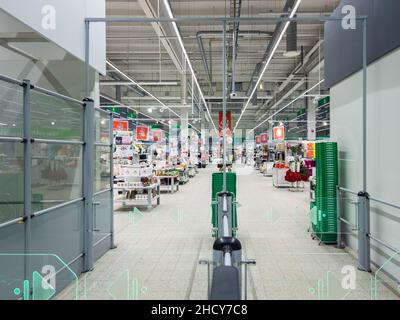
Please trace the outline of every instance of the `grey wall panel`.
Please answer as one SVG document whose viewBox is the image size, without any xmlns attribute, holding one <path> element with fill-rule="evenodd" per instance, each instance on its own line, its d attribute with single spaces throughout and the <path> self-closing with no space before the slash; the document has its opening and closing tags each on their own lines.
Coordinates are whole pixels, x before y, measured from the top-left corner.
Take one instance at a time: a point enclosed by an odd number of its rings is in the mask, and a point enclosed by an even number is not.
<svg viewBox="0 0 400 320">
<path fill-rule="evenodd" d="M 400 13 L 400 0 L 343 0 L 332 15 L 341 16 L 341 10 L 344 5 L 353 5 L 356 9 L 356 15 L 368 15 L 367 32 L 367 56 L 369 64 L 373 62 L 389 52 L 400 46 L 400 38 L 399 34 L 400 26 L 400 20 L 398 16 Z M 341 22 L 332 21 L 325 24 L 325 39 L 324 43 L 325 61 L 325 85 L 329 88 L 360 70 L 362 67 L 362 26 L 361 21 L 357 23 L 356 30 L 343 30 Z"/>
<path fill-rule="evenodd" d="M 111 215 L 113 203 L 113 196 L 112 191 L 103 193 L 94 196 L 94 202 L 100 204 L 95 206 L 94 207 L 94 227 L 95 231 L 93 233 L 93 243 L 95 243 L 107 235 L 111 233 Z"/>
<path fill-rule="evenodd" d="M 53 254 L 58 255 L 66 264 L 83 252 L 83 222 L 84 206 L 82 201 L 79 202 L 72 204 L 56 210 L 36 217 L 32 219 L 32 253 L 39 254 Z"/>
<path fill-rule="evenodd" d="M 24 224 L 14 224 L 0 229 L 0 300 L 17 300 L 21 295 L 16 296 L 14 293 L 14 288 L 20 288 L 22 292 L 24 276 Z"/>
<path fill-rule="evenodd" d="M 102 257 L 111 247 L 111 238 L 110 236 L 101 241 L 93 248 L 94 252 L 93 251 L 94 261 L 96 261 Z M 96 264 L 94 267 L 96 268 Z"/>
</svg>

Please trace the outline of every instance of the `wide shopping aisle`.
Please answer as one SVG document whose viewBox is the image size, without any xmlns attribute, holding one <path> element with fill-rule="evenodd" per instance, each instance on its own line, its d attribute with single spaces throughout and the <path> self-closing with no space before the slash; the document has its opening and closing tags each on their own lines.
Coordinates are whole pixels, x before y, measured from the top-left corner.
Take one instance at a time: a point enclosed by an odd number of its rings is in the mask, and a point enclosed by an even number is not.
<svg viewBox="0 0 400 320">
<path fill-rule="evenodd" d="M 136 211 L 119 209 L 115 211 L 116 249 L 110 250 L 96 263 L 93 271 L 82 275 L 79 279 L 78 299 L 131 299 L 135 300 L 160 299 L 207 299 L 207 267 L 199 264 L 200 260 L 211 259 L 210 249 L 213 243 L 210 220 L 211 216 L 210 200 L 211 196 L 211 173 L 216 170 L 216 166 L 210 166 L 206 169 L 200 170 L 198 175 L 187 184 L 180 187 L 181 191 L 175 194 L 163 194 L 161 206 L 156 207 L 151 211 Z M 309 231 L 309 209 L 308 190 L 301 192 L 291 192 L 287 189 L 278 189 L 273 187 L 272 178 L 266 177 L 251 168 L 246 168 L 242 175 L 238 175 L 238 201 L 240 205 L 238 211 L 239 229 L 238 236 L 242 242 L 244 258 L 255 258 L 257 265 L 249 267 L 248 299 L 370 299 L 375 294 L 373 276 L 369 274 L 357 271 L 356 276 L 356 290 L 344 290 L 341 285 L 343 266 L 357 267 L 357 263 L 353 256 L 332 246 L 319 245 L 317 240 L 312 240 Z M 381 284 L 377 290 L 380 299 L 398 299 L 399 297 Z M 77 295 L 74 285 L 58 295 L 58 299 L 74 299 Z"/>
<path fill-rule="evenodd" d="M 300 307 L 286 307 L 273 300 L 314 300 L 304 304 L 308 316 L 325 315 L 335 309 L 347 315 L 341 308 L 327 307 L 319 313 L 315 301 L 364 300 L 396 300 L 400 298 L 400 202 L 399 191 L 400 83 L 400 0 L 193 0 L 0 0 L 0 300 L 80 300 L 79 305 L 91 300 L 112 300 L 112 311 L 121 299 L 131 301 L 131 312 L 139 318 L 236 315 L 253 319 L 259 311 L 270 314 L 268 305 L 278 305 L 279 311 L 293 310 L 296 314 Z M 382 302 L 377 309 L 387 311 Z"/>
</svg>

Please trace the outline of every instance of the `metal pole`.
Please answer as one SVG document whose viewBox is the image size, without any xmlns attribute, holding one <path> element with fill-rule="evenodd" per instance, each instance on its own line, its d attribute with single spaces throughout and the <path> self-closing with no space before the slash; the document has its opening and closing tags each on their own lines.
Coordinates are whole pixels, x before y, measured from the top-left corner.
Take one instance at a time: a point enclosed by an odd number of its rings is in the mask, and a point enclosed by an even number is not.
<svg viewBox="0 0 400 320">
<path fill-rule="evenodd" d="M 24 263 L 24 279 L 31 283 L 30 278 L 31 280 L 31 261 L 30 257 L 31 251 L 31 217 L 32 213 L 31 202 L 32 202 L 31 195 L 31 177 L 32 179 L 31 170 L 32 147 L 31 124 L 31 85 L 30 80 L 23 80 L 23 116 L 24 148 L 24 210 L 23 221 L 25 222 L 24 227 L 24 236 L 25 234 L 24 249 L 25 254 Z M 29 285 L 29 291 L 28 295 L 30 298 L 31 292 L 31 285 Z"/>
<path fill-rule="evenodd" d="M 222 76 L 223 82 L 223 128 L 222 132 L 223 138 L 223 192 L 226 192 L 226 105 L 227 101 L 226 94 L 227 94 L 226 89 L 226 22 L 224 21 L 222 25 L 223 25 L 223 72 Z"/>
<path fill-rule="evenodd" d="M 367 193 L 367 21 L 366 19 L 362 21 L 363 27 L 363 191 Z"/>
<path fill-rule="evenodd" d="M 90 28 L 90 21 L 86 20 L 85 21 L 85 62 L 84 87 L 84 91 L 85 97 L 89 97 L 89 53 L 90 47 L 89 49 L 90 39 L 90 32 L 89 34 Z"/>
<path fill-rule="evenodd" d="M 110 112 L 110 124 L 109 128 L 110 132 L 110 181 L 111 203 L 110 222 L 111 244 L 111 249 L 115 249 L 117 246 L 115 245 L 114 238 L 114 197 L 113 199 L 114 193 L 114 174 L 113 165 L 114 167 L 113 160 L 113 147 L 114 143 L 113 138 L 114 138 L 113 133 L 113 114 L 114 113 Z"/>
<path fill-rule="evenodd" d="M 231 92 L 232 94 L 236 94 L 235 82 L 236 72 L 236 43 L 237 39 L 236 37 L 237 35 L 235 31 L 233 32 L 233 36 L 232 61 L 232 88 Z"/>
<path fill-rule="evenodd" d="M 247 274 L 248 269 L 247 271 L 248 266 L 246 262 L 245 265 L 245 277 L 244 281 L 245 281 L 244 287 L 245 291 L 244 300 L 247 300 L 247 278 L 248 272 Z"/>
<path fill-rule="evenodd" d="M 93 201 L 93 179 L 94 147 L 94 101 L 85 97 L 84 102 L 85 102 L 84 115 L 84 140 L 85 142 L 83 156 L 83 188 L 85 209 L 84 212 L 84 223 L 85 221 L 84 230 L 85 231 L 84 238 L 84 271 L 86 272 L 93 269 L 93 226 L 94 222 Z"/>
<path fill-rule="evenodd" d="M 338 185 L 336 188 L 336 196 L 337 218 L 337 242 L 336 247 L 342 249 L 344 249 L 345 245 L 344 247 L 342 236 L 342 228 L 341 221 L 342 223 L 341 217 L 342 219 L 341 212 L 341 191 Z"/>
<path fill-rule="evenodd" d="M 359 192 L 358 195 L 358 266 L 359 270 L 370 272 L 371 271 L 370 264 L 370 236 L 369 238 L 370 230 L 370 211 L 369 194 L 365 192 Z"/>
</svg>

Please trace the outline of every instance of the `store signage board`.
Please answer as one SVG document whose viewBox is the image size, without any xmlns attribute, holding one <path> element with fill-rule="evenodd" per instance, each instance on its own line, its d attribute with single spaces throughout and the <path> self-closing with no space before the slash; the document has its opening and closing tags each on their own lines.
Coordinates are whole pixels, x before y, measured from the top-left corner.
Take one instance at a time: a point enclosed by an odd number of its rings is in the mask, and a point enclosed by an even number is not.
<svg viewBox="0 0 400 320">
<path fill-rule="evenodd" d="M 146 126 L 137 126 L 136 129 L 136 140 L 148 141 L 149 139 L 149 128 Z"/>
<path fill-rule="evenodd" d="M 259 136 L 257 136 L 255 137 L 256 145 L 259 145 L 261 142 L 261 137 Z"/>
<path fill-rule="evenodd" d="M 261 144 L 268 144 L 268 134 L 266 133 L 264 133 L 260 135 L 260 140 Z"/>
<path fill-rule="evenodd" d="M 162 130 L 152 129 L 153 141 L 154 142 L 161 142 L 163 137 L 163 133 Z"/>
<path fill-rule="evenodd" d="M 284 140 L 285 138 L 285 130 L 284 126 L 276 126 L 278 127 L 274 127 L 273 130 L 274 140 Z"/>
<path fill-rule="evenodd" d="M 113 130 L 116 131 L 128 131 L 129 127 L 129 125 L 128 121 L 124 121 L 116 120 L 117 121 L 113 121 Z"/>
<path fill-rule="evenodd" d="M 131 119 L 135 120 L 137 117 L 136 113 L 133 111 L 129 109 L 127 109 L 126 114 L 127 119 Z"/>
</svg>

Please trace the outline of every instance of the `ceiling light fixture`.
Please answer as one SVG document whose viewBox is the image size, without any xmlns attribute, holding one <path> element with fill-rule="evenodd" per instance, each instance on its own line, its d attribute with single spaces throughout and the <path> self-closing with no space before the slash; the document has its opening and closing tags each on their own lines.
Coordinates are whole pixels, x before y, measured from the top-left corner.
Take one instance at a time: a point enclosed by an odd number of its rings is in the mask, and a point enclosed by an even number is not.
<svg viewBox="0 0 400 320">
<path fill-rule="evenodd" d="M 217 132 L 217 130 L 214 122 L 212 118 L 206 102 L 203 94 L 197 79 L 194 71 L 187 53 L 183 44 L 182 38 L 176 23 L 177 22 L 173 21 L 171 22 L 175 31 L 177 38 L 185 57 L 190 70 L 193 77 L 193 79 L 198 89 L 199 94 L 205 106 L 207 112 L 210 117 L 210 119 L 214 128 L 215 132 Z M 164 0 L 164 4 L 166 8 L 169 18 L 173 19 L 174 17 L 168 0 Z"/>
<path fill-rule="evenodd" d="M 152 108 L 148 108 L 147 111 L 150 113 L 152 113 Z"/>
<path fill-rule="evenodd" d="M 279 36 L 277 41 L 264 65 L 262 72 L 261 72 L 255 85 L 254 86 L 252 91 L 238 120 L 234 128 L 234 132 L 235 131 L 239 123 L 253 96 L 262 78 L 278 47 L 291 21 L 287 21 L 284 26 Z M 290 14 L 289 18 L 293 18 L 297 11 L 299 7 L 302 0 L 297 0 L 297 1 L 292 10 Z"/>
<path fill-rule="evenodd" d="M 106 64 L 108 65 L 131 82 L 133 84 L 140 88 L 143 91 L 150 96 L 164 107 L 165 107 L 171 111 L 173 113 L 180 118 L 180 115 L 178 114 L 166 105 L 160 100 L 139 84 L 118 68 L 108 60 L 106 60 Z"/>
<path fill-rule="evenodd" d="M 305 91 L 300 95 L 296 98 L 291 101 L 283 107 L 271 115 L 256 126 L 248 132 L 252 132 L 263 124 L 271 119 L 277 114 L 281 112 L 281 111 L 285 109 L 293 103 L 298 100 L 304 97 L 307 93 L 311 91 L 325 81 L 325 79 L 322 79 L 322 80 L 310 88 Z"/>
<path fill-rule="evenodd" d="M 125 105 L 122 103 L 109 97 L 105 95 L 100 94 L 100 98 L 101 97 L 114 103 L 120 106 L 125 107 L 128 109 L 136 112 L 136 114 L 142 114 L 147 117 L 151 119 L 156 120 L 156 119 L 152 117 L 147 114 L 145 114 L 141 112 L 139 112 L 132 107 Z M 165 125 L 167 124 L 162 121 L 160 122 Z"/>
</svg>

